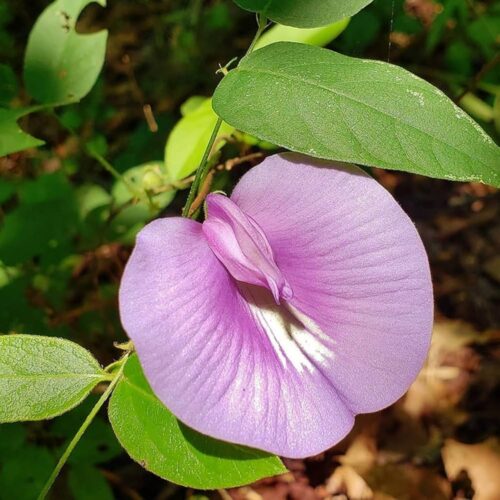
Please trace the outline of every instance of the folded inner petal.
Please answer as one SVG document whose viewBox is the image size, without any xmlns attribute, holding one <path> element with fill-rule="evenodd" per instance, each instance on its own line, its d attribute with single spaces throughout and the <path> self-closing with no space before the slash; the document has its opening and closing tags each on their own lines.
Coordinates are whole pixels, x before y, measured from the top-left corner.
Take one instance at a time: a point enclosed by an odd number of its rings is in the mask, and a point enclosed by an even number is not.
<svg viewBox="0 0 500 500">
<path fill-rule="evenodd" d="M 278 304 L 281 298 L 288 301 L 292 296 L 292 291 L 275 262 L 272 250 L 264 233 L 257 223 L 245 214 L 228 198 L 220 194 L 210 194 L 206 199 L 207 217 L 203 225 L 203 231 L 213 252 L 235 279 L 239 281 L 270 288 L 275 300 Z"/>
</svg>

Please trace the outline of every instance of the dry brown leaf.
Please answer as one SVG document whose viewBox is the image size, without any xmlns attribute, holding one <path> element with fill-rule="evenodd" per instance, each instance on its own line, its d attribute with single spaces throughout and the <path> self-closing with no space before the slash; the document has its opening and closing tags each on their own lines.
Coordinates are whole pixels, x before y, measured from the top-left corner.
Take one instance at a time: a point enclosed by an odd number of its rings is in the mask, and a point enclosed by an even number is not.
<svg viewBox="0 0 500 500">
<path fill-rule="evenodd" d="M 327 492 L 334 494 L 346 494 L 348 498 L 357 499 L 373 499 L 373 492 L 359 473 L 350 465 L 342 465 L 337 467 L 332 475 L 327 482 L 326 487 Z"/>
<path fill-rule="evenodd" d="M 377 449 L 374 437 L 370 435 L 361 433 L 353 441 L 347 451 L 346 454 L 339 458 L 339 461 L 342 465 L 354 467 L 358 471 L 368 470 L 376 463 L 377 457 Z"/>
<path fill-rule="evenodd" d="M 475 492 L 474 500 L 498 500 L 500 497 L 500 443 L 498 439 L 494 438 L 491 438 L 479 444 L 469 445 L 461 443 L 451 439 L 446 441 L 442 451 L 442 456 L 446 472 L 450 480 L 456 479 L 462 471 L 466 472 L 470 479 Z"/>
<path fill-rule="evenodd" d="M 479 364 L 479 357 L 470 346 L 470 344 L 483 342 L 486 337 L 467 323 L 459 321 L 444 321 L 435 323 L 429 354 L 426 363 L 417 379 L 412 385 L 404 399 L 403 406 L 404 410 L 414 417 L 419 417 L 423 415 L 435 412 L 441 412 L 455 406 L 461 399 L 469 385 L 473 374 L 477 371 Z"/>
<path fill-rule="evenodd" d="M 497 255 L 485 262 L 483 266 L 483 268 L 488 275 L 492 278 L 498 282 L 500 282 L 500 255 Z"/>
<path fill-rule="evenodd" d="M 367 474 L 363 476 L 367 483 L 374 493 L 374 497 L 378 500 L 384 498 L 393 498 L 399 500 L 449 500 L 451 493 L 450 483 L 431 470 L 417 467 L 410 464 L 400 464 L 398 465 L 390 465 L 376 466 Z"/>
</svg>

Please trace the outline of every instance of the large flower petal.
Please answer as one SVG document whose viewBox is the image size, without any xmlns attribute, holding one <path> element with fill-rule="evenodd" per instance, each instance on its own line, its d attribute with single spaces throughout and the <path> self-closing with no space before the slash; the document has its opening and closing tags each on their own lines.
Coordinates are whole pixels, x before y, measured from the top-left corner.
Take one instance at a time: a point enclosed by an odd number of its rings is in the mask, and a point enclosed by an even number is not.
<svg viewBox="0 0 500 500">
<path fill-rule="evenodd" d="M 421 368 L 429 346 L 433 313 L 432 288 L 426 253 L 414 225 L 388 192 L 373 179 L 356 167 L 313 160 L 297 154 L 285 154 L 270 157 L 245 175 L 235 189 L 231 198 L 243 211 L 260 225 L 272 247 L 276 263 L 291 286 L 294 296 L 290 303 L 303 317 L 304 324 L 311 319 L 319 329 L 315 345 L 305 350 L 354 413 L 376 411 L 394 402 L 405 392 Z M 323 357 L 322 351 L 332 348 L 327 340 L 335 342 L 334 356 Z"/>
<path fill-rule="evenodd" d="M 264 288 L 250 285 L 239 285 L 220 262 L 208 245 L 201 224 L 185 219 L 174 218 L 154 221 L 140 232 L 136 246 L 126 268 L 120 290 L 120 309 L 123 325 L 134 343 L 147 378 L 158 397 L 183 422 L 201 432 L 217 438 L 259 448 L 289 457 L 305 457 L 327 449 L 342 438 L 353 426 L 353 414 L 347 407 L 335 387 L 307 357 L 301 345 L 315 347 L 315 340 L 293 313 L 276 304 L 271 292 Z M 332 351 L 328 349 L 323 354 L 326 359 Z"/>
</svg>

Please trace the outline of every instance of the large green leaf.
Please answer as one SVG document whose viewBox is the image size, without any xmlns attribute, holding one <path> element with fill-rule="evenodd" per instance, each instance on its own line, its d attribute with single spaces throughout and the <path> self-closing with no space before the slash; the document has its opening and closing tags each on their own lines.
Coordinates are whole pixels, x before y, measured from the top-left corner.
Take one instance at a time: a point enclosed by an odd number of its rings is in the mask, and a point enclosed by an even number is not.
<svg viewBox="0 0 500 500">
<path fill-rule="evenodd" d="M 55 103 L 61 104 L 78 101 L 88 93 L 94 84 L 101 70 L 105 55 L 107 35 L 107 31 L 83 35 L 76 33 L 75 26 L 78 16 L 85 7 L 92 2 L 96 2 L 104 6 L 107 0 L 57 0 L 44 10 L 36 22 L 30 34 L 26 51 L 24 73 L 25 81 L 28 92 L 39 101 L 46 104 Z"/>
<path fill-rule="evenodd" d="M 411 172 L 432 177 L 466 181 L 478 181 L 500 186 L 500 158 L 499 149 L 479 125 L 435 87 L 403 69 L 386 63 L 352 58 L 321 48 L 301 44 L 284 42 L 270 45 L 249 55 L 220 82 L 213 99 L 214 109 L 223 119 L 236 128 L 283 147 L 317 157 Z"/>
<path fill-rule="evenodd" d="M 143 374 L 137 357 L 133 355 L 126 364 L 123 378 L 118 384 L 112 396 L 109 407 L 109 417 L 114 430 L 120 442 L 133 459 L 150 471 L 169 481 L 194 488 L 205 489 L 232 487 L 247 484 L 263 477 L 279 474 L 287 471 L 279 459 L 263 452 L 215 440 L 192 430 L 178 421 L 175 417 L 154 395 Z"/>
<path fill-rule="evenodd" d="M 51 418 L 71 409 L 82 401 L 94 386 L 106 378 L 106 375 L 92 355 L 82 347 L 70 341 L 57 338 L 27 335 L 0 335 L 0 422 L 9 422 L 27 420 L 38 420 Z"/>
<path fill-rule="evenodd" d="M 190 99 L 183 108 L 185 114 L 174 127 L 167 140 L 165 151 L 165 164 L 170 179 L 174 182 L 188 176 L 198 168 L 217 120 L 217 116 L 212 109 L 211 98 L 205 98 L 203 102 L 194 99 L 199 96 L 195 96 Z M 222 124 L 218 137 L 230 135 L 234 129 L 226 124 Z M 218 139 L 215 148 L 219 149 L 224 145 L 224 141 Z"/>
<path fill-rule="evenodd" d="M 260 12 L 270 19 L 281 24 L 298 27 L 307 28 L 322 26 L 338 21 L 344 18 L 351 17 L 374 0 L 234 0 L 241 8 L 255 12 Z"/>
<path fill-rule="evenodd" d="M 0 157 L 26 149 L 44 144 L 44 142 L 24 132 L 17 123 L 19 119 L 34 110 L 34 108 L 8 109 L 0 108 Z"/>
</svg>

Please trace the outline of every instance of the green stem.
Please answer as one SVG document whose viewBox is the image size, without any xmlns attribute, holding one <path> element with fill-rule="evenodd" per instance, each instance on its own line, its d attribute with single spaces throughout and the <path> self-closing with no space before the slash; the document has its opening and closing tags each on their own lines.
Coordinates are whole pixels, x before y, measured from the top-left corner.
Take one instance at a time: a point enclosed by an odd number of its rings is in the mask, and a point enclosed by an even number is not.
<svg viewBox="0 0 500 500">
<path fill-rule="evenodd" d="M 267 19 L 264 15 L 260 14 L 259 13 L 257 18 L 258 24 L 258 29 L 245 55 L 245 56 L 253 52 L 254 48 L 260 37 L 266 29 L 267 27 Z"/>
<path fill-rule="evenodd" d="M 37 500 L 44 500 L 71 454 L 83 435 L 97 414 L 109 397 L 122 376 L 126 361 L 128 358 L 129 354 L 126 354 L 122 359 L 120 368 L 107 388 L 89 414 L 71 441 L 63 454 L 45 485 L 43 489 L 39 495 Z"/>
<path fill-rule="evenodd" d="M 188 196 L 186 204 L 183 209 L 182 216 L 189 217 L 190 208 L 195 198 L 201 183 L 201 179 L 204 172 L 208 163 L 208 159 L 212 148 L 214 144 L 223 121 L 219 116 L 215 125 L 201 161 L 199 166 L 196 172 L 195 178 L 191 186 Z"/>
<path fill-rule="evenodd" d="M 118 181 L 122 181 L 128 190 L 132 197 L 146 202 L 151 210 L 154 211 L 158 208 L 157 207 L 148 194 L 146 190 L 142 191 L 142 190 L 136 188 L 132 183 L 128 181 L 126 177 L 114 168 L 109 161 L 108 161 L 101 155 L 87 146 L 84 147 L 84 148 L 88 155 L 93 158 L 108 172 Z"/>
<path fill-rule="evenodd" d="M 142 198 L 142 193 L 140 192 L 119 172 L 101 155 L 92 149 L 85 145 L 85 149 L 88 155 L 95 159 L 100 165 L 118 181 L 122 181 L 132 195 L 138 198 Z"/>
<path fill-rule="evenodd" d="M 212 148 L 217 138 L 217 136 L 223 122 L 222 118 L 218 117 L 210 138 L 203 155 L 202 159 L 196 172 L 195 177 L 190 189 L 187 200 L 182 212 L 182 217 L 190 217 L 190 210 L 193 202 L 203 181 L 207 174 L 210 167 L 209 161 L 208 162 Z M 245 54 L 245 56 L 251 53 L 260 37 L 267 27 L 267 18 L 260 13 L 258 16 L 258 29 L 248 49 Z"/>
</svg>

